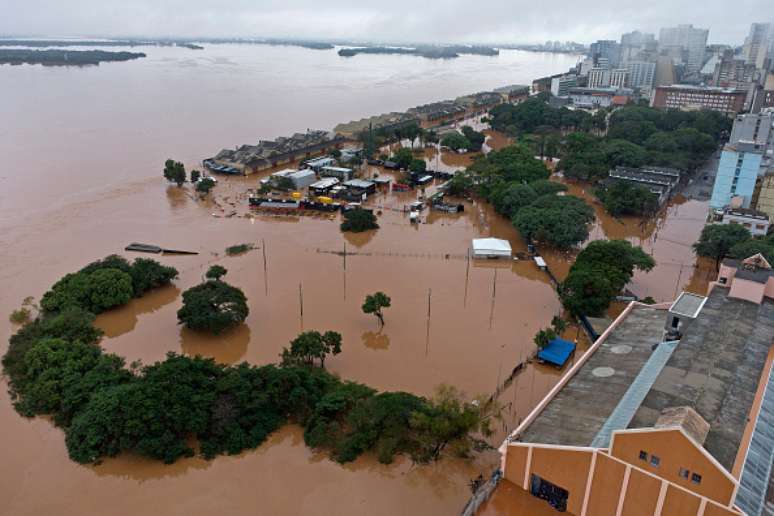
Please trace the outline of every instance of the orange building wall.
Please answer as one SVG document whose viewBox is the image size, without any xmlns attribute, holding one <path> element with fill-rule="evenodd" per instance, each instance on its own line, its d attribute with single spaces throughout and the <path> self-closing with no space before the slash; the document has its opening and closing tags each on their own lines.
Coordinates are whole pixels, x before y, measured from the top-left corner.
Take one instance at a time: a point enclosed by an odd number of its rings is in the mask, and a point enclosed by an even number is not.
<svg viewBox="0 0 774 516">
<path fill-rule="evenodd" d="M 605 453 L 598 453 L 597 455 L 587 510 L 587 515 L 614 515 L 617 510 L 619 500 L 619 496 L 626 468 L 626 466 L 610 458 Z"/>
<path fill-rule="evenodd" d="M 587 480 L 594 452 L 590 450 L 533 446 L 529 475 L 534 474 L 569 491 L 567 510 L 569 514 L 578 515 L 582 512 Z M 619 458 L 598 450 L 596 456 L 585 516 L 604 516 L 616 514 L 627 464 Z M 622 511 L 622 516 L 650 516 L 655 513 L 662 485 L 662 479 L 637 469 L 642 461 L 637 458 L 630 470 Z M 700 497 L 675 485 L 669 485 L 666 490 L 661 516 L 692 516 L 696 514 L 701 503 Z M 507 445 L 504 478 L 522 489 L 529 448 L 527 444 Z M 739 512 L 708 501 L 703 516 L 739 516 Z M 612 445 L 625 451 L 624 442 L 615 442 L 621 437 L 617 434 Z M 662 468 L 651 468 L 660 470 L 653 474 L 663 472 Z M 687 438 L 678 431 L 683 439 Z M 665 464 L 662 457 L 661 467 Z M 673 432 L 664 431 L 667 435 Z"/>
<path fill-rule="evenodd" d="M 652 516 L 655 511 L 662 484 L 660 480 L 652 477 L 634 469 L 631 469 L 622 512 L 622 516 Z"/>
<path fill-rule="evenodd" d="M 678 488 L 670 486 L 667 491 L 662 511 L 662 515 L 679 514 L 697 514 L 701 503 L 700 499 Z"/>
<path fill-rule="evenodd" d="M 624 432 L 615 434 L 611 449 L 612 455 L 694 492 L 716 501 L 723 505 L 728 505 L 733 495 L 735 484 L 725 474 L 702 453 L 694 442 L 677 429 L 672 430 L 657 430 L 646 432 Z M 681 467 L 697 473 L 702 477 L 701 484 L 696 484 L 678 475 Z M 639 460 L 640 450 L 646 451 L 650 455 L 654 454 L 661 459 L 658 467 L 652 466 L 649 461 Z"/>
<path fill-rule="evenodd" d="M 508 446 L 506 453 L 506 460 L 504 474 L 504 478 L 508 480 L 521 488 L 523 487 L 524 473 L 529 448 L 517 446 Z"/>
<path fill-rule="evenodd" d="M 563 449 L 534 448 L 530 467 L 531 473 L 549 481 L 556 485 L 565 489 L 569 492 L 567 511 L 577 515 L 581 513 L 586 484 L 591 461 L 592 452 Z"/>
<path fill-rule="evenodd" d="M 722 507 L 712 504 L 707 504 L 703 516 L 737 516 L 742 513 L 735 511 Z"/>
</svg>

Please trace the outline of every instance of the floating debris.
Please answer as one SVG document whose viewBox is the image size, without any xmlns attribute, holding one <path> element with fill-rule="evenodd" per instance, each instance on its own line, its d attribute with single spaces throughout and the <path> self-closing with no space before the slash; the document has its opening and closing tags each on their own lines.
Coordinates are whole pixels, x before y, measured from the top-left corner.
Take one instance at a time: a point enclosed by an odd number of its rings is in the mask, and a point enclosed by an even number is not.
<svg viewBox="0 0 774 516">
<path fill-rule="evenodd" d="M 191 255 L 196 255 L 200 253 L 193 251 L 178 250 L 170 249 L 165 249 L 159 246 L 150 244 L 132 243 L 125 247 L 125 251 L 146 252 L 144 253 L 161 254 L 161 253 L 168 254 Z"/>
</svg>

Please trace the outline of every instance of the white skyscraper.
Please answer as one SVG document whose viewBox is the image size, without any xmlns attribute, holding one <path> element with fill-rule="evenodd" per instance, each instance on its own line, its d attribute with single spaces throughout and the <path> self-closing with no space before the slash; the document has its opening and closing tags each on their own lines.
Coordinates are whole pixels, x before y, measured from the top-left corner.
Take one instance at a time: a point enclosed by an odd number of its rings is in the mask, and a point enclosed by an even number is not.
<svg viewBox="0 0 774 516">
<path fill-rule="evenodd" d="M 759 69 L 763 68 L 768 52 L 769 47 L 774 37 L 774 32 L 770 23 L 753 23 L 751 25 L 750 32 L 745 41 L 743 48 L 742 54 L 748 64 L 753 64 Z"/>
<path fill-rule="evenodd" d="M 703 65 L 709 31 L 706 29 L 695 28 L 691 25 L 681 25 L 671 28 L 663 28 L 660 30 L 659 43 L 659 49 L 667 53 L 674 58 L 679 56 L 685 65 L 687 73 L 695 73 L 700 71 Z"/>
</svg>

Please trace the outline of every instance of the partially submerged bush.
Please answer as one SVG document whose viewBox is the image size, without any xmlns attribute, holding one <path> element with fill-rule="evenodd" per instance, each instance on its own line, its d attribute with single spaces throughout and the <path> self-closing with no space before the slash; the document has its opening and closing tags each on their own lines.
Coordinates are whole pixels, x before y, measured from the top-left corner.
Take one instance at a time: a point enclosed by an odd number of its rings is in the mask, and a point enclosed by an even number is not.
<svg viewBox="0 0 774 516">
<path fill-rule="evenodd" d="M 246 253 L 254 249 L 255 248 L 254 244 L 250 243 L 245 243 L 243 244 L 239 244 L 227 247 L 225 251 L 228 256 L 233 256 Z"/>
</svg>

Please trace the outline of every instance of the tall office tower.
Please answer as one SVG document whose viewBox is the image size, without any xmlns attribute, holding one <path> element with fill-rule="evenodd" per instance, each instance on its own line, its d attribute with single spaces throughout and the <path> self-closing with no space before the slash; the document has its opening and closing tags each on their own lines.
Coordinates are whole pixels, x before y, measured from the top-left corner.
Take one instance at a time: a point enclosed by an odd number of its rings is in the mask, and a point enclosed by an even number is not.
<svg viewBox="0 0 774 516">
<path fill-rule="evenodd" d="M 659 50 L 663 53 L 671 57 L 676 60 L 680 60 L 684 65 L 687 73 L 698 73 L 701 69 L 704 63 L 708 34 L 709 30 L 705 29 L 695 28 L 691 25 L 681 25 L 671 28 L 661 28 L 659 38 Z"/>
<path fill-rule="evenodd" d="M 751 23 L 750 32 L 746 39 L 743 47 L 742 54 L 748 64 L 754 64 L 756 68 L 762 69 L 769 53 L 769 48 L 773 41 L 774 37 L 774 32 L 770 23 Z"/>
<path fill-rule="evenodd" d="M 645 33 L 638 31 L 622 34 L 620 45 L 620 61 L 619 65 L 623 67 L 629 62 L 634 60 L 638 60 L 643 52 L 652 52 L 656 47 L 655 34 Z"/>
<path fill-rule="evenodd" d="M 589 55 L 594 59 L 599 67 L 599 59 L 606 59 L 607 62 L 610 68 L 617 68 L 620 61 L 620 47 L 619 43 L 613 40 L 600 40 L 591 44 Z"/>
</svg>

